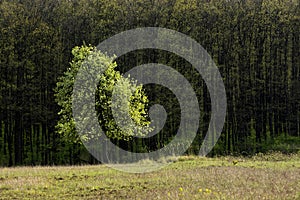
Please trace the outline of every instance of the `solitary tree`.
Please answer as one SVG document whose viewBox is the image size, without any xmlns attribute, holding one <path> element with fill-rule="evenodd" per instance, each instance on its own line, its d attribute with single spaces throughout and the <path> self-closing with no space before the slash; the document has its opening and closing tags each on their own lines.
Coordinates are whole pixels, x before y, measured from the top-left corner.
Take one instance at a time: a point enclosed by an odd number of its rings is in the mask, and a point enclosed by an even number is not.
<svg viewBox="0 0 300 200">
<path fill-rule="evenodd" d="M 60 118 L 57 125 L 57 130 L 68 142 L 75 143 L 81 143 L 81 141 L 76 133 L 74 120 L 72 114 L 72 93 L 75 79 L 80 67 L 83 67 L 85 61 L 100 68 L 99 71 L 104 71 L 100 69 L 105 69 L 104 73 L 99 75 L 99 83 L 97 87 L 95 99 L 95 107 L 98 118 L 98 122 L 108 138 L 127 141 L 138 135 L 140 136 L 144 136 L 152 130 L 149 126 L 150 122 L 146 112 L 148 100 L 143 89 L 142 85 L 138 85 L 135 81 L 124 77 L 117 71 L 115 69 L 117 65 L 113 60 L 113 58 L 107 56 L 95 48 L 90 46 L 74 47 L 72 53 L 74 57 L 68 69 L 61 78 L 60 77 L 55 90 L 56 94 L 56 101 L 61 108 L 59 114 Z M 118 115 L 117 117 L 122 120 L 126 115 L 125 111 L 129 115 L 133 123 L 119 127 L 114 118 Z M 112 102 L 112 96 L 114 88 L 117 95 L 114 99 L 114 105 Z M 90 139 L 88 134 L 80 138 L 82 139 Z M 118 111 L 113 116 L 112 108 Z M 89 95 L 89 92 L 82 95 Z"/>
</svg>

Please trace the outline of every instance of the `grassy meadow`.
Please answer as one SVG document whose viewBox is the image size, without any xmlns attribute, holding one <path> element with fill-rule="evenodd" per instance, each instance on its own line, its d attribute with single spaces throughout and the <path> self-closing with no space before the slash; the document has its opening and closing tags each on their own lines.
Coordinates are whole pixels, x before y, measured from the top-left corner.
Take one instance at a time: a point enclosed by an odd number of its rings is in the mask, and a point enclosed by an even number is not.
<svg viewBox="0 0 300 200">
<path fill-rule="evenodd" d="M 300 199 L 300 154 L 284 155 L 280 153 L 273 153 L 271 154 L 259 154 L 250 158 L 240 157 L 232 157 L 228 156 L 215 158 L 191 157 L 180 157 L 177 161 L 158 171 L 149 173 L 139 174 L 133 174 L 121 172 L 107 167 L 103 165 L 75 166 L 24 167 L 6 168 L 0 168 L 0 199 L 271 199 Z M 144 164 L 150 163 L 150 161 L 145 161 Z"/>
</svg>

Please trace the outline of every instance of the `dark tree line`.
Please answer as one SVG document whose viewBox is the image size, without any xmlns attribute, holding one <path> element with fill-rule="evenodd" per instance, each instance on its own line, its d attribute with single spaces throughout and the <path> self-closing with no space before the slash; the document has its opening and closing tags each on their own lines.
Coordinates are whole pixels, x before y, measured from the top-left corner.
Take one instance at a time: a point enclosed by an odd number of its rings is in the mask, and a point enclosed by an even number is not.
<svg viewBox="0 0 300 200">
<path fill-rule="evenodd" d="M 55 102 L 54 91 L 58 79 L 67 69 L 72 58 L 70 49 L 83 43 L 95 45 L 119 32 L 138 27 L 154 26 L 168 28 L 187 34 L 201 44 L 213 58 L 219 68 L 226 88 L 228 105 L 226 122 L 220 139 L 212 154 L 245 153 L 249 154 L 270 150 L 295 151 L 299 150 L 300 123 L 300 53 L 299 34 L 300 9 L 298 1 L 272 0 L 124 0 L 53 0 L 49 1 L 37 0 L 0 0 L 0 152 L 0 166 L 26 165 L 72 164 L 91 161 L 82 145 L 74 143 L 56 132 L 59 108 Z M 119 71 L 125 72 L 132 67 L 149 62 L 158 62 L 174 67 L 189 80 L 196 92 L 201 110 L 200 127 L 196 138 L 188 153 L 197 153 L 207 130 L 210 117 L 210 97 L 204 82 L 189 63 L 175 55 L 167 52 L 155 50 L 139 50 L 117 59 Z M 159 148 L 167 144 L 176 132 L 180 118 L 180 109 L 174 95 L 165 88 L 157 86 L 147 86 L 146 90 L 151 103 L 162 103 L 168 112 L 167 123 L 161 132 L 149 140 L 133 141 L 134 149 L 140 151 L 146 151 Z M 132 144 L 120 141 L 124 147 Z M 155 91 L 165 94 L 157 97 Z"/>
</svg>

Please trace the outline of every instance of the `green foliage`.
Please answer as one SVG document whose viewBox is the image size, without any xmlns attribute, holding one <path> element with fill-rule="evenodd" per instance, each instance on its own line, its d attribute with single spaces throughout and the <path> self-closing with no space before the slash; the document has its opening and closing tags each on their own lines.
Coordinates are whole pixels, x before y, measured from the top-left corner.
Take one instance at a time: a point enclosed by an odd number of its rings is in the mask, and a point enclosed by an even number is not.
<svg viewBox="0 0 300 200">
<path fill-rule="evenodd" d="M 249 154 L 275 149 L 285 152 L 298 147 L 286 140 L 298 141 L 300 134 L 300 71 L 299 40 L 300 30 L 299 21 L 300 5 L 298 0 L 285 1 L 281 0 L 237 1 L 229 0 L 126 0 L 53 0 L 49 1 L 39 0 L 0 0 L 0 122 L 2 126 L 0 134 L 0 165 L 12 165 L 53 164 L 78 163 L 78 156 L 82 151 L 82 146 L 73 142 L 81 143 L 75 133 L 74 124 L 71 114 L 71 102 L 73 79 L 78 71 L 69 69 L 71 59 L 74 68 L 93 48 L 89 47 L 84 51 L 79 48 L 72 51 L 78 56 L 73 58 L 71 52 L 73 47 L 82 45 L 83 41 L 94 45 L 120 32 L 138 27 L 165 27 L 187 34 L 204 47 L 215 61 L 223 78 L 227 94 L 228 109 L 226 122 L 220 140 L 211 155 L 238 153 Z M 196 137 L 187 153 L 197 153 L 207 130 L 211 112 L 210 96 L 204 82 L 191 66 L 180 57 L 167 52 L 145 49 L 129 53 L 116 60 L 118 64 L 117 68 L 123 73 L 132 67 L 151 62 L 164 64 L 173 67 L 186 77 L 193 87 L 198 98 L 201 116 L 199 120 L 200 127 Z M 146 152 L 158 149 L 166 145 L 172 140 L 178 129 L 180 120 L 180 107 L 173 93 L 158 86 L 145 85 L 150 105 L 161 103 L 168 113 L 167 121 L 162 131 L 150 138 L 131 141 L 134 145 L 129 142 L 120 141 L 120 146 L 135 151 Z M 98 114 L 103 129 L 108 128 L 115 131 L 108 132 L 116 143 L 121 135 L 125 141 L 135 134 L 140 135 L 144 134 L 141 129 L 133 130 L 133 123 L 125 127 L 125 134 L 121 134 L 114 121 L 102 119 L 100 110 Z M 139 121 L 139 114 L 143 116 L 143 112 L 136 113 L 139 106 L 143 110 L 146 104 L 137 104 L 131 99 L 130 109 L 118 110 L 125 113 L 129 112 L 133 121 L 147 126 L 146 121 Z M 125 80 L 120 86 L 116 85 L 116 89 L 127 88 L 123 94 L 126 99 L 135 86 L 138 93 L 139 87 L 133 81 Z M 111 90 L 103 91 L 105 102 L 110 103 Z M 59 82 L 65 81 L 63 85 L 55 84 L 64 71 L 68 71 Z M 61 88 L 60 96 L 54 96 L 54 87 Z M 105 109 L 105 114 L 111 117 L 110 109 Z M 65 134 L 59 134 L 54 130 L 57 124 L 59 132 Z M 55 102 L 55 98 L 59 99 L 60 106 Z M 63 108 L 58 116 L 59 108 Z M 68 144 L 66 138 L 72 143 Z"/>
<path fill-rule="evenodd" d="M 263 145 L 262 152 L 279 151 L 277 152 L 288 153 L 296 153 L 300 151 L 300 138 L 295 136 L 291 136 L 286 134 L 281 134 L 273 139 L 269 139 L 269 141 L 265 142 L 267 143 Z"/>
<path fill-rule="evenodd" d="M 59 134 L 63 135 L 67 141 L 72 142 L 76 142 L 74 143 L 80 142 L 79 138 L 76 133 L 75 127 L 74 120 L 72 116 L 72 95 L 73 87 L 76 75 L 83 61 L 89 54 L 92 50 L 92 47 L 84 47 L 80 49 L 79 47 L 75 47 L 72 51 L 72 55 L 74 56 L 69 68 L 59 80 L 55 89 L 55 95 L 57 104 L 61 107 L 60 113 L 59 111 L 60 118 L 56 127 Z"/>
<path fill-rule="evenodd" d="M 148 127 L 150 123 L 148 120 L 146 111 L 148 100 L 141 85 L 136 84 L 136 82 L 128 78 L 124 78 L 119 72 L 115 70 L 117 64 L 109 57 L 94 48 L 90 46 L 77 47 L 79 46 L 73 48 L 72 53 L 74 57 L 69 68 L 60 79 L 55 90 L 56 92 L 56 100 L 61 109 L 59 113 L 60 117 L 57 126 L 58 133 L 64 136 L 70 142 L 80 142 L 78 135 L 76 133 L 74 121 L 72 114 L 72 94 L 75 78 L 79 68 L 87 64 L 93 64 L 100 72 L 104 70 L 104 74 L 99 75 L 99 83 L 97 87 L 95 101 L 95 108 L 98 116 L 99 122 L 106 135 L 111 139 L 126 140 L 131 140 L 133 136 L 145 136 L 152 129 Z M 120 128 L 114 119 L 112 111 L 113 106 L 117 111 L 115 114 L 120 116 L 121 121 L 127 113 L 134 123 L 132 124 L 124 124 L 124 127 Z M 117 95 L 114 105 L 112 103 L 112 95 L 114 87 Z M 91 139 L 91 135 L 83 135 L 83 139 Z M 89 121 L 88 119 L 84 121 L 84 126 L 87 126 Z M 91 94 L 88 90 L 84 95 Z"/>
</svg>

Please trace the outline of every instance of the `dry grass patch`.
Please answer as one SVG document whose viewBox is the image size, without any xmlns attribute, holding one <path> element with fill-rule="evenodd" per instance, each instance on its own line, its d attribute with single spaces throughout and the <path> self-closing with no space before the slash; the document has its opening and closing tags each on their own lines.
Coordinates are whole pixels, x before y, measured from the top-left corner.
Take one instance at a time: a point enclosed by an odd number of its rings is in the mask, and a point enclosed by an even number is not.
<svg viewBox="0 0 300 200">
<path fill-rule="evenodd" d="M 300 198 L 300 160 L 299 156 L 289 157 L 282 159 L 264 159 L 260 156 L 259 158 L 224 157 L 216 158 L 180 157 L 176 162 L 156 172 L 141 174 L 130 174 L 117 171 L 101 165 L 93 166 L 49 167 L 31 167 L 9 168 L 0 168 L 0 199 L 295 199 Z"/>
</svg>

